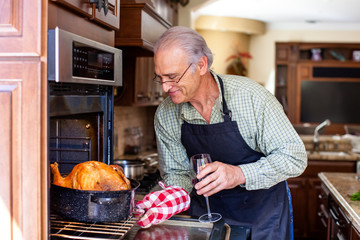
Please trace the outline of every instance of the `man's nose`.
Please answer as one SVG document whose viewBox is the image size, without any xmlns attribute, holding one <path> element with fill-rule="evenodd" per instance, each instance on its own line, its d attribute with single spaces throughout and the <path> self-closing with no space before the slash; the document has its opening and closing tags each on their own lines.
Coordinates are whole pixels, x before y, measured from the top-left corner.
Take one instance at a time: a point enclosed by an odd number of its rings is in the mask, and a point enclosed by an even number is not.
<svg viewBox="0 0 360 240">
<path fill-rule="evenodd" d="M 172 85 L 166 82 L 162 83 L 162 88 L 164 92 L 168 92 L 172 87 Z"/>
</svg>

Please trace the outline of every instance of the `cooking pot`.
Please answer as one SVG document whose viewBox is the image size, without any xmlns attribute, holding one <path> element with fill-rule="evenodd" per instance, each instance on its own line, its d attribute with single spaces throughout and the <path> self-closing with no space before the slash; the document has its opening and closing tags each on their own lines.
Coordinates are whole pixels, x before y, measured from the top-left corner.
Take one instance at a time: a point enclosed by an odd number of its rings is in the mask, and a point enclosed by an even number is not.
<svg viewBox="0 0 360 240">
<path fill-rule="evenodd" d="M 94 191 L 73 189 L 59 186 L 52 184 L 50 190 L 50 202 L 51 210 L 59 215 L 59 216 L 77 221 L 90 222 L 118 222 L 126 219 L 133 213 L 134 205 L 135 190 L 139 187 L 140 183 L 134 179 L 129 179 L 131 183 L 131 189 L 119 191 Z"/>
<path fill-rule="evenodd" d="M 142 180 L 144 176 L 144 169 L 145 163 L 139 160 L 129 160 L 121 159 L 117 159 L 112 162 L 122 167 L 124 171 L 124 175 L 128 178 L 138 180 Z"/>
<path fill-rule="evenodd" d="M 156 173 L 156 170 L 157 172 L 159 166 L 158 159 L 158 154 L 156 153 L 152 153 L 150 154 L 149 154 L 142 156 L 139 157 L 139 160 L 145 163 L 145 172 L 148 173 Z"/>
</svg>

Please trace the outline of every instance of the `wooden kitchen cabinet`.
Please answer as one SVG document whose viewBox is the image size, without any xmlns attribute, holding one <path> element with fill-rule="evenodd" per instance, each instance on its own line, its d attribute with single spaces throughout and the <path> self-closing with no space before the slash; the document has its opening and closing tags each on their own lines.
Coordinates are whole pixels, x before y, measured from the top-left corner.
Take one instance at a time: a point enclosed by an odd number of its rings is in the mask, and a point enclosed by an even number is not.
<svg viewBox="0 0 360 240">
<path fill-rule="evenodd" d="M 152 78 L 154 77 L 153 48 L 156 41 L 166 30 L 172 26 L 172 22 L 168 21 L 167 16 L 174 16 L 171 14 L 165 14 L 171 11 L 175 12 L 176 8 L 169 8 L 166 1 L 162 1 L 164 6 L 162 7 L 157 4 L 155 8 L 147 3 L 138 3 L 133 0 L 121 0 L 120 27 L 119 31 L 115 31 L 115 46 L 123 51 L 123 86 L 117 88 L 115 92 L 115 105 L 128 106 L 157 106 L 165 97 L 161 86 L 152 82 Z M 166 8 L 165 12 L 159 11 Z M 131 22 L 125 20 L 132 19 Z"/>
<path fill-rule="evenodd" d="M 47 153 L 47 94 L 46 63 L 47 53 L 47 27 L 45 19 L 47 18 L 47 5 L 40 1 L 18 0 L 20 1 L 2 1 L 0 9 L 0 122 L 0 150 L 1 156 L 0 179 L 1 184 L 0 191 L 0 231 L 2 240 L 22 239 L 27 240 L 38 240 L 47 239 L 48 224 L 47 201 L 48 178 Z"/>
<path fill-rule="evenodd" d="M 349 124 L 356 124 L 360 125 L 360 115 L 355 114 L 359 106 L 357 104 L 356 95 L 360 88 L 360 60 L 353 60 L 353 54 L 360 49 L 360 44 L 344 43 L 311 43 L 289 42 L 276 43 L 276 52 L 275 95 L 279 101 L 283 106 L 288 117 L 293 124 L 312 123 L 319 123 L 329 118 L 333 124 L 325 129 L 327 134 L 345 134 L 344 125 Z M 319 55 L 320 59 L 315 58 Z"/>
<path fill-rule="evenodd" d="M 351 240 L 360 240 L 360 234 L 354 227 L 353 225 L 351 228 Z"/>
<path fill-rule="evenodd" d="M 105 5 L 104 0 L 101 0 L 101 5 L 102 3 L 103 8 L 97 10 L 97 4 L 93 3 L 89 0 L 85 1 L 73 0 L 50 0 L 77 14 L 86 18 L 95 23 L 106 27 L 111 29 L 118 30 L 120 25 L 120 0 L 108 0 L 108 5 Z"/>
<path fill-rule="evenodd" d="M 351 239 L 351 230 L 352 226 L 350 221 L 342 207 L 340 205 L 334 197 L 330 194 L 328 203 L 329 203 L 330 220 L 329 229 L 329 234 L 328 239 L 333 240 Z"/>
<path fill-rule="evenodd" d="M 294 226 L 294 237 L 299 240 L 312 239 L 326 239 L 327 233 L 327 225 L 324 224 L 328 218 L 324 217 L 324 201 L 324 193 L 321 187 L 321 182 L 317 175 L 320 172 L 356 172 L 356 161 L 338 161 L 330 160 L 332 161 L 320 160 L 308 160 L 308 166 L 302 175 L 296 178 L 292 178 L 288 179 L 288 184 L 292 195 Z"/>
<path fill-rule="evenodd" d="M 293 208 L 294 231 L 294 236 L 299 237 L 305 236 L 305 234 L 307 231 L 307 225 L 305 224 L 299 224 L 297 223 L 302 223 L 306 218 L 307 220 L 307 211 L 304 210 L 309 208 L 308 207 L 308 201 L 304 201 L 304 199 L 308 199 L 307 183 L 307 179 L 303 178 L 294 178 L 288 180 L 288 185 L 290 189 L 291 193 Z M 303 199 L 302 201 L 295 199 Z"/>
<path fill-rule="evenodd" d="M 162 85 L 154 83 L 152 79 L 154 76 L 154 66 L 153 57 L 130 57 L 123 60 L 124 63 L 123 78 L 124 81 L 123 86 L 116 88 L 115 95 L 115 104 L 125 106 L 156 106 L 163 100 L 165 96 L 162 89 Z"/>
<path fill-rule="evenodd" d="M 327 239 L 330 234 L 330 220 L 329 203 L 329 198 L 328 198 L 330 193 L 326 186 L 322 183 L 321 184 L 320 191 L 318 197 L 319 203 L 316 205 L 320 207 L 319 208 L 318 216 L 322 225 L 321 229 L 323 230 L 324 228 L 326 229 L 326 233 L 323 231 L 322 232 L 322 239 Z"/>
</svg>

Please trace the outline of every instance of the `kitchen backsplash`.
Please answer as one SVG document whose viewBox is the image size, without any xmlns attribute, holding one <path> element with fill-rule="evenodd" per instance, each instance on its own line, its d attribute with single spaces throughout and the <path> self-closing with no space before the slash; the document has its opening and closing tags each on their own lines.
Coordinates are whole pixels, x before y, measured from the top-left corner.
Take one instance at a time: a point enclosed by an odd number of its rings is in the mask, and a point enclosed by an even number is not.
<svg viewBox="0 0 360 240">
<path fill-rule="evenodd" d="M 125 145 L 125 129 L 131 127 L 140 127 L 142 131 L 143 135 L 142 146 L 142 151 L 150 150 L 156 147 L 154 127 L 153 128 L 154 115 L 157 107 L 125 107 L 115 106 L 114 111 L 114 158 L 118 158 L 124 155 Z"/>
</svg>

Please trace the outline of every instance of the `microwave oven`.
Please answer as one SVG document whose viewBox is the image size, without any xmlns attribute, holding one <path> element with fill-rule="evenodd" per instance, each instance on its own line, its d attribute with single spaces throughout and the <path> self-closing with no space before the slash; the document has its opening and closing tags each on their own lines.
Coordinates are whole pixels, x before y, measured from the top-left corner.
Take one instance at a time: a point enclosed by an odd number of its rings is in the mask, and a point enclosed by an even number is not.
<svg viewBox="0 0 360 240">
<path fill-rule="evenodd" d="M 54 29 L 48 29 L 48 81 L 79 83 L 107 85 L 118 86 L 122 86 L 122 50 L 103 44 L 66 31 L 57 27 Z"/>
</svg>

